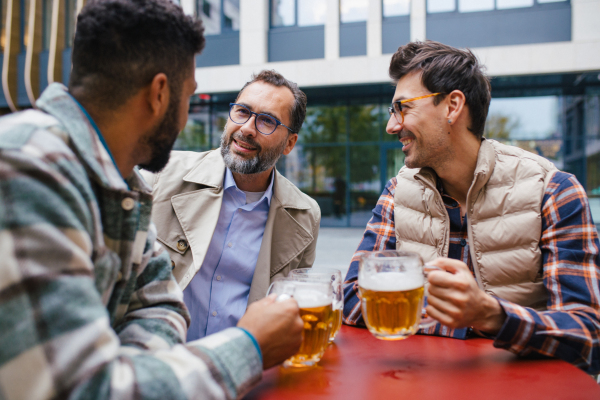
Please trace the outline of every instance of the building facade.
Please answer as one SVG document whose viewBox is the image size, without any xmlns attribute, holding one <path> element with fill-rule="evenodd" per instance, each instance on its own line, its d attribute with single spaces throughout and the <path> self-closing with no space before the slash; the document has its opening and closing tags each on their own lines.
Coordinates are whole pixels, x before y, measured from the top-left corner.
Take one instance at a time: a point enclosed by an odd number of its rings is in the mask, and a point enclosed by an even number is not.
<svg viewBox="0 0 600 400">
<path fill-rule="evenodd" d="M 177 149 L 204 150 L 218 147 L 221 133 L 228 116 L 229 104 L 252 74 L 264 69 L 273 69 L 299 84 L 308 96 L 307 116 L 295 149 L 278 163 L 278 169 L 301 189 L 317 200 L 322 208 L 322 226 L 364 226 L 385 184 L 403 166 L 403 154 L 396 138 L 385 133 L 388 107 L 394 92 L 387 73 L 391 56 L 399 46 L 413 40 L 433 39 L 455 46 L 471 48 L 485 65 L 492 80 L 492 98 L 485 136 L 518 146 L 550 159 L 559 168 L 575 174 L 587 190 L 595 223 L 600 224 L 600 24 L 600 0 L 179 0 L 185 11 L 203 19 L 207 37 L 206 49 L 197 59 L 198 92 L 191 100 L 190 118 L 176 145 Z M 2 87 L 0 104 L 5 110 L 29 107 L 49 81 L 68 81 L 70 54 L 76 12 L 83 4 L 83 0 L 2 0 Z"/>
</svg>

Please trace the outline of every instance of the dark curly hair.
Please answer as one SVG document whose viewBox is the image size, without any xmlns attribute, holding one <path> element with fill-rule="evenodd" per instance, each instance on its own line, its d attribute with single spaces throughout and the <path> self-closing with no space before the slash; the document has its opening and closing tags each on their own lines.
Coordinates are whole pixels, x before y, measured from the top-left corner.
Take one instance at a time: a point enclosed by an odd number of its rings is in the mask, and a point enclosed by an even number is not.
<svg viewBox="0 0 600 400">
<path fill-rule="evenodd" d="M 459 49 L 437 42 L 429 40 L 425 42 L 412 42 L 400 47 L 392 57 L 389 69 L 389 75 L 396 85 L 403 76 L 416 71 L 421 72 L 421 82 L 432 93 L 438 92 L 443 94 L 434 98 L 434 104 L 439 104 L 445 96 L 454 90 L 461 90 L 465 96 L 471 119 L 471 126 L 467 128 L 478 137 L 482 137 L 491 99 L 491 89 L 490 80 L 484 71 L 484 67 L 480 65 L 475 55 L 468 49 Z"/>
<path fill-rule="evenodd" d="M 265 82 L 278 87 L 285 86 L 291 91 L 294 96 L 294 102 L 290 110 L 290 127 L 293 131 L 294 134 L 299 132 L 305 118 L 306 113 L 307 97 L 303 91 L 299 88 L 297 84 L 286 79 L 279 73 L 274 70 L 263 70 L 257 74 L 253 74 L 250 81 L 245 84 L 238 94 L 236 101 L 237 101 L 245 88 L 251 84 L 258 81 Z"/>
<path fill-rule="evenodd" d="M 70 77 L 69 88 L 84 87 L 86 100 L 110 110 L 118 108 L 141 88 L 149 84 L 155 75 L 162 72 L 167 76 L 170 90 L 175 94 L 179 94 L 185 76 L 189 71 L 194 55 L 201 51 L 205 44 L 202 23 L 190 16 L 185 15 L 180 7 L 168 0 L 90 0 L 78 15 L 72 55 L 72 71 Z"/>
</svg>

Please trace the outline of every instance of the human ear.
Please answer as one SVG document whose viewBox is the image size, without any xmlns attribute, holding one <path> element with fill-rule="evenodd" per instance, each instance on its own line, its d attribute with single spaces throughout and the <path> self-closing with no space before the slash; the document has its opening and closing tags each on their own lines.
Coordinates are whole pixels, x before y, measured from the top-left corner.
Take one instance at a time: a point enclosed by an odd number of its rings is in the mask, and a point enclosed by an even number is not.
<svg viewBox="0 0 600 400">
<path fill-rule="evenodd" d="M 151 114 L 156 117 L 161 116 L 166 112 L 169 103 L 170 91 L 168 79 L 164 73 L 158 73 L 154 77 L 149 85 L 148 96 L 148 103 Z"/>
<path fill-rule="evenodd" d="M 446 118 L 449 124 L 452 124 L 452 121 L 457 121 L 465 109 L 465 104 L 466 100 L 465 96 L 463 92 L 459 90 L 455 90 L 448 94 L 445 100 L 447 104 L 447 114 Z"/>
<path fill-rule="evenodd" d="M 292 150 L 294 147 L 296 143 L 298 138 L 298 134 L 294 133 L 289 133 L 291 134 L 288 134 L 286 146 L 283 152 L 284 155 L 288 155 Z"/>
</svg>

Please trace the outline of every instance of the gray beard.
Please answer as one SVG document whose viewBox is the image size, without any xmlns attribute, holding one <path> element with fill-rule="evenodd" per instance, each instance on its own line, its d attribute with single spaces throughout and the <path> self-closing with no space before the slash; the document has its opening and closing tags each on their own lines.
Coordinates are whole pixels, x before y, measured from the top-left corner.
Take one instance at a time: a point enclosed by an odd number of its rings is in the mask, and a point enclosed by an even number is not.
<svg viewBox="0 0 600 400">
<path fill-rule="evenodd" d="M 276 163 L 282 154 L 285 148 L 287 140 L 283 140 L 281 145 L 264 150 L 257 143 L 247 139 L 245 141 L 259 148 L 257 153 L 252 159 L 245 159 L 232 153 L 230 147 L 235 134 L 235 133 L 231 135 L 229 141 L 226 143 L 225 131 L 221 137 L 220 151 L 226 165 L 231 171 L 240 174 L 257 174 L 268 170 L 275 166 Z"/>
</svg>

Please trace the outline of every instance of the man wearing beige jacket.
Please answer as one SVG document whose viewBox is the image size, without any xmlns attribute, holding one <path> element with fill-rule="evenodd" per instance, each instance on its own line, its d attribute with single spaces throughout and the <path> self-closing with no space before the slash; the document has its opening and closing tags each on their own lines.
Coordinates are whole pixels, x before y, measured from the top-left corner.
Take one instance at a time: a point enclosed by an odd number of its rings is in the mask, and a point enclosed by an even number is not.
<svg viewBox="0 0 600 400">
<path fill-rule="evenodd" d="M 191 152 L 172 152 L 168 165 L 158 174 L 142 173 L 153 189 L 154 202 L 152 218 L 158 229 L 158 240 L 164 244 L 171 256 L 174 276 L 184 291 L 184 299 L 192 318 L 187 339 L 194 340 L 235 325 L 250 303 L 264 297 L 273 277 L 287 275 L 291 269 L 309 267 L 313 265 L 321 212 L 317 203 L 276 171 L 275 164 L 282 154 L 288 155 L 294 147 L 306 113 L 306 96 L 296 85 L 274 71 L 262 71 L 243 87 L 234 103 L 230 104 L 229 118 L 222 134 L 220 149 L 201 153 Z"/>
</svg>

